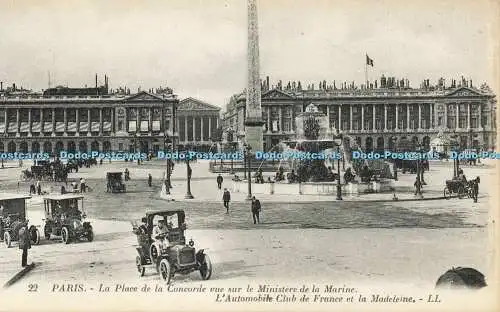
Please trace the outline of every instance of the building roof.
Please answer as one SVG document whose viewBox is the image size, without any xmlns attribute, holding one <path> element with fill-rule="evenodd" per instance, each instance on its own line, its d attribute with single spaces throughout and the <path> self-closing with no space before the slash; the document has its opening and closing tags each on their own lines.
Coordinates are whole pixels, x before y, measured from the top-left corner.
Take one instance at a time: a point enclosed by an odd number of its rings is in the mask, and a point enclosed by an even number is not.
<svg viewBox="0 0 500 312">
<path fill-rule="evenodd" d="M 8 193 L 0 193 L 0 201 L 18 199 L 28 199 L 32 197 L 29 195 L 24 194 Z"/>
<path fill-rule="evenodd" d="M 272 89 L 262 93 L 262 100 L 273 100 L 316 99 L 354 98 L 402 98 L 406 97 L 410 98 L 417 97 L 423 98 L 448 97 L 477 97 L 481 98 L 488 97 L 495 97 L 492 93 L 487 91 L 469 87 L 457 87 L 459 88 L 435 89 L 422 89 L 400 88 L 355 89 L 304 90 Z M 238 95 L 238 101 L 246 100 L 246 94 L 242 93 Z"/>
<path fill-rule="evenodd" d="M 185 111 L 192 110 L 205 110 L 220 111 L 221 109 L 222 108 L 207 103 L 203 101 L 190 97 L 187 98 L 182 100 L 179 103 L 177 110 L 181 110 Z"/>
</svg>

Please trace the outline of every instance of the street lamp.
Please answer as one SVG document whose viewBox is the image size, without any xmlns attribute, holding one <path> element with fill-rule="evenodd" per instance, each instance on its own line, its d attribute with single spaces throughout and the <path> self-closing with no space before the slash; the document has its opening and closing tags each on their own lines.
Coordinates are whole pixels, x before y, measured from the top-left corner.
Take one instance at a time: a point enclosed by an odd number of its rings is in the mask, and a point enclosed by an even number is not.
<svg viewBox="0 0 500 312">
<path fill-rule="evenodd" d="M 169 195 L 170 195 L 170 191 L 171 185 L 170 176 L 171 172 L 170 163 L 171 159 L 167 158 L 167 170 L 165 182 L 164 181 L 165 185 L 166 194 Z M 164 144 L 164 152 L 166 149 L 168 135 L 165 135 Z"/>
<path fill-rule="evenodd" d="M 190 156 L 186 155 L 187 174 L 187 192 L 185 196 L 185 199 L 192 199 L 194 198 L 192 194 L 191 193 L 191 186 L 190 186 L 192 170 L 189 163 L 189 157 Z"/>
<path fill-rule="evenodd" d="M 244 145 L 245 151 L 245 168 L 246 166 L 246 162 L 248 162 L 248 194 L 246 199 L 249 200 L 253 199 L 252 198 L 251 181 L 251 151 L 251 146 L 245 143 Z"/>
<path fill-rule="evenodd" d="M 342 195 L 342 191 L 340 179 L 341 179 L 340 170 L 340 147 L 343 141 L 343 139 L 342 134 L 338 133 L 338 130 L 336 136 L 334 136 L 334 141 L 337 147 L 337 157 L 338 155 L 337 164 L 337 175 L 338 173 L 337 182 L 337 195 L 336 199 L 339 200 L 343 200 Z"/>
</svg>

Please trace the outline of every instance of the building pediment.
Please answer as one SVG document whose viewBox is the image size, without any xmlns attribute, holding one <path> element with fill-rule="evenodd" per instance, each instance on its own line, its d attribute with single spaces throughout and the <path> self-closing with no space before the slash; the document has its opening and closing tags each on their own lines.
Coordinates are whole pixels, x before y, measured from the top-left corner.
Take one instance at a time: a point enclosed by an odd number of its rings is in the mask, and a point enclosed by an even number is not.
<svg viewBox="0 0 500 312">
<path fill-rule="evenodd" d="M 220 111 L 221 109 L 222 108 L 207 103 L 203 101 L 197 99 L 191 98 L 187 98 L 185 99 L 180 101 L 179 103 L 178 110 L 194 110 L 215 111 Z"/>
<path fill-rule="evenodd" d="M 162 100 L 162 98 L 144 91 L 143 91 L 129 97 L 124 100 L 127 101 L 157 101 Z"/>
<path fill-rule="evenodd" d="M 458 89 L 453 91 L 452 91 L 445 96 L 450 97 L 469 97 L 482 96 L 484 95 L 470 88 L 466 87 L 462 87 Z"/>
<path fill-rule="evenodd" d="M 274 90 L 270 90 L 262 94 L 262 98 L 265 99 L 290 99 L 294 98 L 293 96 L 283 91 L 276 89 L 272 89 Z"/>
</svg>

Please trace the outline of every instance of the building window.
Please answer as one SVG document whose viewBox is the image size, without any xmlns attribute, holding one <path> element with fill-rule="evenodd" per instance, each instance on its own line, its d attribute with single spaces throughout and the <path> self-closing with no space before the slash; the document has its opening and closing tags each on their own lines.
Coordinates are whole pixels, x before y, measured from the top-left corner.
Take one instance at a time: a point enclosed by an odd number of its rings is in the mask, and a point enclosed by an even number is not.
<svg viewBox="0 0 500 312">
<path fill-rule="evenodd" d="M 122 121 L 118 121 L 118 131 L 122 131 L 126 130 L 124 128 L 124 122 Z"/>
<path fill-rule="evenodd" d="M 119 143 L 118 145 L 118 149 L 119 151 L 123 151 L 123 146 L 124 148 L 123 143 Z"/>
<path fill-rule="evenodd" d="M 479 124 L 478 126 L 478 118 L 474 116 L 472 117 L 471 118 L 471 128 L 478 128 Z"/>
</svg>

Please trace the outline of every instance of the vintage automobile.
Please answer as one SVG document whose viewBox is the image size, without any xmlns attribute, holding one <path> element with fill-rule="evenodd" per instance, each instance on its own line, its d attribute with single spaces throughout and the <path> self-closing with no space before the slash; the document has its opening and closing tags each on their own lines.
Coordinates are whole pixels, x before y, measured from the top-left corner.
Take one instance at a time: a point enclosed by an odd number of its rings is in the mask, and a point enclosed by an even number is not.
<svg viewBox="0 0 500 312">
<path fill-rule="evenodd" d="M 111 192 L 113 193 L 120 192 L 124 192 L 126 191 L 126 187 L 123 181 L 122 177 L 123 173 L 121 172 L 107 172 L 107 192 Z"/>
<path fill-rule="evenodd" d="M 60 195 L 53 195 L 44 197 L 44 207 L 45 217 L 44 234 L 46 239 L 50 240 L 53 235 L 61 238 L 62 242 L 68 244 L 72 241 L 80 240 L 83 238 L 90 242 L 93 241 L 94 237 L 93 229 L 90 222 L 81 221 L 86 218 L 83 208 L 83 196 L 76 194 L 64 194 Z M 79 202 L 82 205 L 79 207 Z"/>
<path fill-rule="evenodd" d="M 166 210 L 146 213 L 146 224 L 139 226 L 133 222 L 134 233 L 138 236 L 139 245 L 136 249 L 139 255 L 136 258 L 136 266 L 140 276 L 144 276 L 146 267 L 154 267 L 160 274 L 162 279 L 168 284 L 176 273 L 186 275 L 199 270 L 202 279 L 207 280 L 211 278 L 212 272 L 212 265 L 209 257 L 203 249 L 196 250 L 193 239 L 186 243 L 185 233 L 186 227 L 185 218 L 185 214 L 183 210 Z M 168 232 L 158 237 L 153 237 L 154 227 L 159 220 L 165 220 L 167 226 Z"/>
<path fill-rule="evenodd" d="M 12 242 L 18 241 L 19 237 L 19 231 L 24 221 L 26 221 L 26 200 L 32 197 L 25 194 L 25 196 L 17 194 L 4 194 L 0 194 L 0 237 L 4 242 L 7 248 L 11 247 Z M 37 227 L 32 224 L 29 228 L 30 237 L 33 245 L 38 245 L 40 242 L 40 233 Z"/>
</svg>

